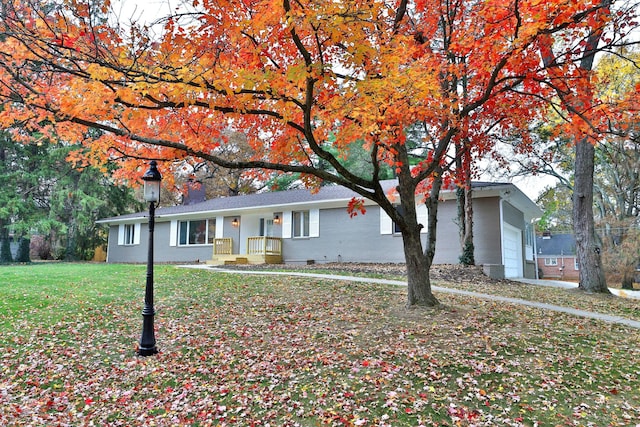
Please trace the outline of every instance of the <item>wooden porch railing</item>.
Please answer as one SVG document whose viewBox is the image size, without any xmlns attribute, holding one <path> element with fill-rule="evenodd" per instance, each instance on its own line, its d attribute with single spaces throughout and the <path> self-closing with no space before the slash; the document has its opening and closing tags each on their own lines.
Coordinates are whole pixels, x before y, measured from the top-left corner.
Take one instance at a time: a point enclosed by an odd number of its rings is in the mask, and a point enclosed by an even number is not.
<svg viewBox="0 0 640 427">
<path fill-rule="evenodd" d="M 213 255 L 231 255 L 233 251 L 233 242 L 232 238 L 215 238 L 213 244 Z"/>
<path fill-rule="evenodd" d="M 260 237 L 249 237 L 247 243 L 247 255 L 282 255 L 282 239 L 274 237 L 266 237 L 262 236 Z"/>
</svg>

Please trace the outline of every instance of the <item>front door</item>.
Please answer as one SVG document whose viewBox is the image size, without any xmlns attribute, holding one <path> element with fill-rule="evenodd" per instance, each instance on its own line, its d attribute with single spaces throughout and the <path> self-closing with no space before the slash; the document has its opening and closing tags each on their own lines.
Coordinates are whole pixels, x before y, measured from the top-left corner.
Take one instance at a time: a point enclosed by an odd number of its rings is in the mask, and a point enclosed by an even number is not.
<svg viewBox="0 0 640 427">
<path fill-rule="evenodd" d="M 259 235 L 262 237 L 274 237 L 274 222 L 273 218 L 260 218 L 260 228 Z"/>
</svg>

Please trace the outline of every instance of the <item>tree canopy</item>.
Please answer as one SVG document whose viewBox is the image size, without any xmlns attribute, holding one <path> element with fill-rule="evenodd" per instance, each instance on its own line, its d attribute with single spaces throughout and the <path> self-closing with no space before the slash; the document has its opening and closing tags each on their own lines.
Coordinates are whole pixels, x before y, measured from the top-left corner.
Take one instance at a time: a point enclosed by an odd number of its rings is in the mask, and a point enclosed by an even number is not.
<svg viewBox="0 0 640 427">
<path fill-rule="evenodd" d="M 633 8 L 620 8 L 612 14 L 609 2 L 590 0 L 513 1 L 417 0 L 327 2 L 323 0 L 232 0 L 183 2 L 180 10 L 164 20 L 164 34 L 156 39 L 141 25 L 123 26 L 104 19 L 110 4 L 70 0 L 45 8 L 40 2 L 6 1 L 2 13 L 0 69 L 0 95 L 8 106 L 0 115 L 1 125 L 35 128 L 49 136 L 86 144 L 90 151 L 85 159 L 97 165 L 113 159 L 123 160 L 117 176 L 123 178 L 140 177 L 143 158 L 172 160 L 191 157 L 234 169 L 276 170 L 300 174 L 310 187 L 325 181 L 343 185 L 378 203 L 402 230 L 409 280 L 408 304 L 434 305 L 428 274 L 435 249 L 435 219 L 439 188 L 456 177 L 446 174 L 456 159 L 453 144 L 471 144 L 479 155 L 492 149 L 493 135 L 524 129 L 561 90 L 575 102 L 560 105 L 585 121 L 572 120 L 569 131 L 589 136 L 600 131 L 577 104 L 590 89 L 591 81 L 578 65 L 591 34 L 601 34 L 598 50 L 620 44 L 632 25 Z M 227 143 L 229 132 L 244 132 L 252 149 L 248 155 L 232 159 L 218 155 L 218 148 Z M 373 165 L 370 177 L 354 172 L 348 165 L 349 148 L 360 140 Z M 429 240 L 423 246 L 414 202 L 417 193 L 423 194 L 429 210 Z M 392 168 L 398 180 L 397 191 L 402 209 L 395 209 L 395 198 L 384 195 L 380 181 L 384 164 Z M 408 149 L 405 130 L 418 122 L 424 131 L 420 142 Z M 105 131 L 98 140 L 85 139 L 84 129 L 87 125 Z M 558 43 L 563 50 L 549 61 L 540 61 Z M 421 160 L 416 164 L 409 159 L 417 155 Z"/>
</svg>

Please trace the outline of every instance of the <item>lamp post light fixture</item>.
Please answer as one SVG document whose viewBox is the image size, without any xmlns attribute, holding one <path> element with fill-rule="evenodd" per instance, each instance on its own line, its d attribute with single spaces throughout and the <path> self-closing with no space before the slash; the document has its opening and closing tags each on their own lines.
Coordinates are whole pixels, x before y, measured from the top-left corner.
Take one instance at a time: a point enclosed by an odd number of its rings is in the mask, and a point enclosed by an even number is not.
<svg viewBox="0 0 640 427">
<path fill-rule="evenodd" d="M 154 241 L 155 209 L 159 201 L 162 176 L 158 170 L 156 161 L 152 160 L 149 164 L 149 168 L 145 173 L 142 178 L 144 182 L 144 197 L 145 201 L 149 202 L 149 223 L 148 227 L 149 235 L 147 268 L 145 294 L 144 307 L 142 312 L 143 320 L 143 325 L 142 334 L 137 352 L 138 356 L 150 356 L 158 353 L 154 330 L 154 318 L 155 314 L 154 303 L 154 277 L 153 273 L 154 265 Z"/>
</svg>

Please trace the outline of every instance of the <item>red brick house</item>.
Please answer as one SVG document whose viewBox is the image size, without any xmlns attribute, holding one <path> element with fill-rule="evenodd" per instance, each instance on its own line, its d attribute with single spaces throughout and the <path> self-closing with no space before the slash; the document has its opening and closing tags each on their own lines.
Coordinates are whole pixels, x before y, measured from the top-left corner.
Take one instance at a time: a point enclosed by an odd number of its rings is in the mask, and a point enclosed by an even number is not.
<svg viewBox="0 0 640 427">
<path fill-rule="evenodd" d="M 576 248 L 575 239 L 573 234 L 553 234 L 546 232 L 541 236 L 536 237 L 536 246 L 538 273 L 540 279 L 555 279 L 573 281 L 579 280 L 579 265 L 576 256 Z"/>
</svg>

